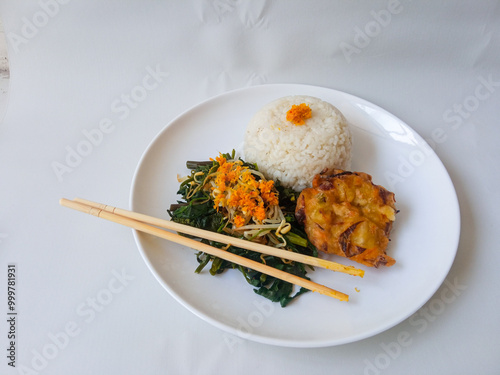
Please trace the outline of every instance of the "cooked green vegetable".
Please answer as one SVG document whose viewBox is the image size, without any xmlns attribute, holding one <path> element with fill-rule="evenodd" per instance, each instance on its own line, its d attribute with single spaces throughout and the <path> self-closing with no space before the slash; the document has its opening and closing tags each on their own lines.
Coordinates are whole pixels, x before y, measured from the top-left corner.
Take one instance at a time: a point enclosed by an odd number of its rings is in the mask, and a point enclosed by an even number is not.
<svg viewBox="0 0 500 375">
<path fill-rule="evenodd" d="M 247 163 L 240 159 L 235 160 L 235 151 L 230 154 L 222 154 L 214 160 L 203 162 L 188 161 L 187 166 L 191 171 L 190 175 L 182 179 L 178 193 L 182 198 L 168 210 L 173 221 L 200 228 L 283 248 L 287 250 L 317 257 L 317 250 L 309 241 L 295 219 L 294 213 L 298 193 L 267 180 L 258 170 L 257 166 Z M 280 302 L 282 308 L 308 289 L 302 288 L 295 293 L 292 284 L 199 251 L 196 255 L 199 265 L 194 272 L 199 273 L 211 263 L 209 271 L 211 275 L 217 275 L 230 268 L 237 269 L 242 273 L 249 284 L 253 286 L 256 293 L 275 302 Z M 308 279 L 305 265 L 276 257 L 265 255 L 240 248 L 202 239 L 201 241 L 208 244 L 298 276 Z"/>
</svg>

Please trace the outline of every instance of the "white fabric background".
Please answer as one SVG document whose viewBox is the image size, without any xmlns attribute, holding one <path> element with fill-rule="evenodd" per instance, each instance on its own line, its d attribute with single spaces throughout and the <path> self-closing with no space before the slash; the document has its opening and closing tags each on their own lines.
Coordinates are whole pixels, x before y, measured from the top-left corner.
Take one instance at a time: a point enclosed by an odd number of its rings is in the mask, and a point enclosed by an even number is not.
<svg viewBox="0 0 500 375">
<path fill-rule="evenodd" d="M 500 374 L 499 304 L 498 241 L 499 174 L 498 127 L 500 88 L 500 2 L 360 1 L 254 1 L 232 0 L 148 1 L 2 0 L 0 10 L 8 42 L 11 76 L 8 108 L 0 128 L 0 311 L 7 311 L 7 264 L 17 264 L 17 368 L 11 368 L 5 355 L 0 360 L 1 374 L 282 374 L 446 374 Z M 367 99 L 396 115 L 429 141 L 451 175 L 460 201 L 462 225 L 460 247 L 447 281 L 460 286 L 452 301 L 435 305 L 446 285 L 414 317 L 381 334 L 356 343 L 321 349 L 294 349 L 269 346 L 243 340 L 229 341 L 227 335 L 191 314 L 164 291 L 144 264 L 129 229 L 95 220 L 59 207 L 58 198 L 80 196 L 127 208 L 133 174 L 140 157 L 153 137 L 174 117 L 204 99 L 234 89 L 266 83 L 302 83 L 333 88 Z M 51 166 L 56 162 L 64 163 L 68 150 L 85 138 L 82 132 L 94 129 L 108 118 L 113 124 L 98 146 L 59 179 Z M 145 99 L 127 111 L 117 103 L 142 82 L 150 69 L 161 73 Z M 89 308 L 89 301 L 109 286 L 118 273 L 128 275 L 111 302 L 101 309 Z M 0 348 L 6 353 L 8 325 L 6 312 L 0 322 Z M 64 331 L 72 334 L 55 353 L 49 346 Z M 411 342 L 403 347 L 396 343 L 407 332 Z"/>
</svg>

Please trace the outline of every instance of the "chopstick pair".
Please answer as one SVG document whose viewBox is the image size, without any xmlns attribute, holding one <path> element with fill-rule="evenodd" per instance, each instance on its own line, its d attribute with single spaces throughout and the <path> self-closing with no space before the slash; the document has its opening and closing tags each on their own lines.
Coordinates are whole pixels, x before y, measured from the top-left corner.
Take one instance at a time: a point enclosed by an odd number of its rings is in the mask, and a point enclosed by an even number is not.
<svg viewBox="0 0 500 375">
<path fill-rule="evenodd" d="M 72 200 L 63 198 L 59 201 L 61 205 L 129 227 L 209 254 L 231 262 L 277 278 L 319 293 L 344 301 L 348 301 L 348 295 L 325 286 L 243 257 L 163 229 L 166 229 L 239 247 L 265 254 L 279 257 L 303 263 L 353 275 L 363 277 L 364 271 L 351 266 L 344 265 L 309 256 L 255 243 L 250 241 L 228 236 L 213 232 L 142 214 L 79 198 Z"/>
</svg>

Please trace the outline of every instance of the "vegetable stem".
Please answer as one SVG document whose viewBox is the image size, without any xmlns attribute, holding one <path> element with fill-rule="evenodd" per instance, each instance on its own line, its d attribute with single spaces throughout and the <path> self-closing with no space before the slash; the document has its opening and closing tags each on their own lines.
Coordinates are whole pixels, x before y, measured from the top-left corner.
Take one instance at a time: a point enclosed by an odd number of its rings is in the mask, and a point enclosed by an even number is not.
<svg viewBox="0 0 500 375">
<path fill-rule="evenodd" d="M 308 240 L 294 233 L 290 232 L 286 234 L 285 233 L 285 238 L 290 242 L 296 245 L 303 247 L 307 247 L 308 245 Z"/>
<path fill-rule="evenodd" d="M 187 161 L 186 163 L 186 167 L 189 169 L 194 170 L 198 168 L 199 167 L 207 166 L 211 166 L 213 163 L 213 161 Z"/>
</svg>

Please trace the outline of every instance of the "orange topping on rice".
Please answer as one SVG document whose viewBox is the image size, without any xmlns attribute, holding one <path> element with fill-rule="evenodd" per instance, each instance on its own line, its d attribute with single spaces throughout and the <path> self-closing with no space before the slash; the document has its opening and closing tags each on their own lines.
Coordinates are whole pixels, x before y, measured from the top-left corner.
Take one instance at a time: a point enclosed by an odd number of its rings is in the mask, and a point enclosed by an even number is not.
<svg viewBox="0 0 500 375">
<path fill-rule="evenodd" d="M 303 103 L 299 105 L 292 105 L 292 107 L 287 113 L 286 120 L 292 122 L 295 126 L 300 126 L 305 124 L 305 120 L 311 118 L 311 114 L 312 110 L 311 109 L 307 104 Z"/>
<path fill-rule="evenodd" d="M 215 159 L 219 164 L 212 184 L 209 189 L 214 202 L 214 207 L 217 211 L 222 210 L 228 213 L 229 221 L 237 227 L 240 227 L 252 221 L 259 224 L 266 218 L 266 213 L 269 208 L 278 204 L 278 198 L 277 193 L 274 187 L 274 181 L 256 180 L 255 176 L 248 167 L 243 166 L 241 160 L 233 161 L 227 161 L 222 155 Z"/>
</svg>

